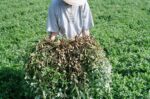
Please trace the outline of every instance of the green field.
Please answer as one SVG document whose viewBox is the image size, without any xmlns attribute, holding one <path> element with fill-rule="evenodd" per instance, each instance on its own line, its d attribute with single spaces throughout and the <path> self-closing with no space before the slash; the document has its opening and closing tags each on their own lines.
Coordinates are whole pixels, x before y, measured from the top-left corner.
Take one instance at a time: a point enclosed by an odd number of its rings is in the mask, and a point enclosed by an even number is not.
<svg viewBox="0 0 150 99">
<path fill-rule="evenodd" d="M 92 35 L 98 40 L 103 47 L 106 52 L 109 59 L 113 66 L 112 89 L 112 99 L 150 99 L 150 0 L 89 0 L 90 6 L 93 14 L 95 26 L 91 31 Z M 49 0 L 1 0 L 0 3 L 0 99 L 16 99 L 31 98 L 29 92 L 29 88 L 25 87 L 24 80 L 24 76 L 23 67 L 26 62 L 27 58 L 31 51 L 31 47 L 35 45 L 37 41 L 46 36 L 46 22 L 48 6 L 50 2 Z"/>
</svg>

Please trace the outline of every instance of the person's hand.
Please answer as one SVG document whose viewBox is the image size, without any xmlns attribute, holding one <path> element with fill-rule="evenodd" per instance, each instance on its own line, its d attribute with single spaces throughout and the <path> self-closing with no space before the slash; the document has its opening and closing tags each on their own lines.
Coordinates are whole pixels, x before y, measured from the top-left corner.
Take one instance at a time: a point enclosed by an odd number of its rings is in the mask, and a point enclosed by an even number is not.
<svg viewBox="0 0 150 99">
<path fill-rule="evenodd" d="M 49 37 L 50 41 L 54 41 L 56 39 L 57 33 L 53 32 L 49 35 Z"/>
<path fill-rule="evenodd" d="M 49 37 L 50 41 L 54 41 L 56 38 L 57 37 L 53 35 L 53 36 L 50 35 Z"/>
<path fill-rule="evenodd" d="M 83 33 L 83 36 L 90 36 L 90 31 L 88 30 L 84 31 L 83 31 L 82 35 Z"/>
</svg>

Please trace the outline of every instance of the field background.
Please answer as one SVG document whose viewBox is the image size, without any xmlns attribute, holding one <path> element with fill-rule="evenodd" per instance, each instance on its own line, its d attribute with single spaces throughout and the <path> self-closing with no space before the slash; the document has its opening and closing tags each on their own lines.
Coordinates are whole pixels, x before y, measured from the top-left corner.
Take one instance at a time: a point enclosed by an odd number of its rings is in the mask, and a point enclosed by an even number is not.
<svg viewBox="0 0 150 99">
<path fill-rule="evenodd" d="M 98 40 L 106 52 L 109 59 L 113 66 L 112 98 L 115 99 L 150 99 L 150 0 L 89 0 L 90 6 L 94 17 L 95 27 L 91 31 L 92 35 Z M 47 36 L 46 32 L 46 22 L 48 6 L 50 2 L 49 0 L 1 0 L 0 3 L 0 99 L 20 99 L 25 98 L 29 99 L 32 95 L 29 94 L 29 88 L 25 87 L 23 76 L 24 76 L 23 67 L 26 62 L 27 57 L 30 53 L 33 46 L 43 37 Z"/>
</svg>

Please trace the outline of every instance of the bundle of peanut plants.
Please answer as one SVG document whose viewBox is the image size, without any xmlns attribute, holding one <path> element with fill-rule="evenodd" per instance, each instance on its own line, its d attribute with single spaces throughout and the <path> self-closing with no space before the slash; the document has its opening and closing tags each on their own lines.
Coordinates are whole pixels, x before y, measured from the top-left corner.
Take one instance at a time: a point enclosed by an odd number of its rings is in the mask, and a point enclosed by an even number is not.
<svg viewBox="0 0 150 99">
<path fill-rule="evenodd" d="M 35 95 L 35 98 L 40 99 L 61 99 L 91 99 L 106 98 L 109 96 L 110 88 L 110 76 L 111 66 L 106 58 L 103 50 L 99 44 L 91 37 L 76 37 L 75 40 L 67 40 L 63 39 L 53 42 L 52 42 L 47 39 L 40 41 L 37 45 L 35 49 L 31 54 L 28 62 L 25 68 L 25 78 L 27 82 L 30 86 L 34 95 Z"/>
</svg>

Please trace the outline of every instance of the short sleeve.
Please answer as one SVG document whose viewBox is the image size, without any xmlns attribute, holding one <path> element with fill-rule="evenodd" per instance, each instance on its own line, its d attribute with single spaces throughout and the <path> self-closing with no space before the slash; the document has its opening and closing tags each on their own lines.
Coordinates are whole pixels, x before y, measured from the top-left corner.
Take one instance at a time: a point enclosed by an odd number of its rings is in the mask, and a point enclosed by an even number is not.
<svg viewBox="0 0 150 99">
<path fill-rule="evenodd" d="M 48 33 L 53 32 L 59 33 L 57 32 L 59 32 L 58 23 L 58 19 L 56 13 L 57 8 L 56 8 L 54 4 L 52 3 L 48 10 L 48 14 L 47 23 L 47 31 Z"/>
<path fill-rule="evenodd" d="M 87 0 L 83 8 L 83 31 L 88 30 L 92 27 L 94 26 L 94 24 L 92 14 L 88 3 Z"/>
</svg>

